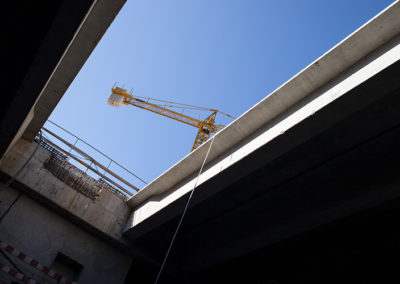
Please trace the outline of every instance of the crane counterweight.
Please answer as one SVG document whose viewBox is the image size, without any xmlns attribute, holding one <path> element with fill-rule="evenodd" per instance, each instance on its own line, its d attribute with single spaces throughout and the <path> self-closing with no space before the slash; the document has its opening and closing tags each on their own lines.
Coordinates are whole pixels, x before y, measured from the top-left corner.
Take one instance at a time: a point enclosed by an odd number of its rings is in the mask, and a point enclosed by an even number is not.
<svg viewBox="0 0 400 284">
<path fill-rule="evenodd" d="M 112 93 L 109 98 L 108 100 L 108 104 L 113 106 L 118 107 L 120 106 L 124 99 L 124 96 L 119 94 L 113 93 Z"/>
</svg>

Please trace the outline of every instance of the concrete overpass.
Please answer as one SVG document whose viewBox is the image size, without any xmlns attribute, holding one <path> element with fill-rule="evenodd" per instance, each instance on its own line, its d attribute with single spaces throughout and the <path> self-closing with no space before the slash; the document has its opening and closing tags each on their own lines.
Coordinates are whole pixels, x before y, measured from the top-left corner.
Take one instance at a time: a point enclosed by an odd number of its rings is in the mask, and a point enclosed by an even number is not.
<svg viewBox="0 0 400 284">
<path fill-rule="evenodd" d="M 398 214 L 400 198 L 399 158 L 400 122 L 400 3 L 397 1 L 303 70 L 215 136 L 207 163 L 201 175 L 188 211 L 167 264 L 164 280 L 203 283 L 270 281 L 261 283 L 301 283 L 307 279 L 312 283 L 328 283 L 332 270 L 326 269 L 325 278 L 318 278 L 318 261 L 308 259 L 306 254 L 317 253 L 316 242 L 322 248 L 356 247 L 360 242 L 358 233 L 343 229 L 344 224 L 363 214 L 371 217 L 363 220 L 381 220 L 374 225 L 386 223 L 375 210 L 385 212 L 391 208 Z M 123 235 L 139 246 L 155 259 L 162 260 L 211 142 L 209 141 L 191 153 L 131 198 L 127 203 L 133 210 Z M 307 246 L 302 257 L 289 253 L 287 247 L 299 253 L 299 247 L 291 244 L 300 240 Z M 147 269 L 151 278 L 157 269 L 146 268 L 136 263 L 132 266 L 131 275 L 139 274 L 141 270 Z M 341 282 L 346 265 L 338 261 L 344 268 L 332 276 L 332 283 Z M 375 277 L 379 274 L 367 269 L 355 282 Z M 361 256 L 349 260 L 355 271 L 363 261 Z M 304 267 L 303 278 L 291 278 L 287 271 L 300 272 Z M 324 261 L 337 258 L 328 253 L 319 257 Z M 338 230 L 349 234 L 347 239 L 338 237 Z M 314 240 L 319 233 L 319 239 L 326 239 L 325 244 Z M 372 257 L 369 261 L 380 268 L 379 263 Z M 363 256 L 367 253 L 359 247 L 357 253 Z M 298 263 L 287 261 L 294 256 Z M 336 235 L 340 241 L 328 237 Z M 312 270 L 303 263 L 311 263 Z M 354 221 L 356 227 L 363 223 Z"/>
<path fill-rule="evenodd" d="M 123 283 L 131 262 L 131 257 L 119 237 L 126 218 L 122 214 L 129 214 L 129 209 L 119 197 L 110 191 L 104 191 L 104 202 L 95 202 L 86 196 L 55 177 L 42 166 L 52 154 L 44 148 L 39 148 L 33 140 L 85 62 L 124 4 L 126 0 L 82 0 L 78 1 L 56 0 L 54 1 L 5 1 L 2 5 L 3 34 L 2 71 L 5 81 L 0 111 L 0 283 L 9 283 L 23 279 L 17 277 L 20 271 L 25 277 L 31 278 L 31 283 L 68 283 L 64 279 L 86 283 Z M 26 257 L 16 257 L 16 252 L 22 252 Z M 61 274 L 67 278 L 54 278 Z M 5 244 L 11 246 L 5 251 Z"/>
<path fill-rule="evenodd" d="M 0 158 L 22 137 L 32 141 L 64 94 L 67 89 L 116 16 L 126 0 L 109 1 L 105 0 L 90 0 L 74 1 L 58 0 L 41 2 L 33 1 L 8 1 L 3 6 L 5 12 L 3 17 L 5 30 L 3 37 L 4 45 L 2 72 L 6 77 L 6 82 L 1 105 L 0 126 Z"/>
<path fill-rule="evenodd" d="M 400 154 L 397 148 L 400 137 L 400 2 L 395 3 L 307 67 L 215 136 L 209 157 L 162 277 L 162 283 L 333 283 L 388 282 L 385 278 L 398 280 L 396 259 L 400 251 L 398 221 L 400 214 L 398 163 Z M 4 101 L 0 129 L 0 202 L 0 240 L 11 244 L 48 266 L 55 264 L 60 253 L 81 264 L 81 270 L 72 275 L 82 283 L 122 283 L 132 263 L 126 282 L 153 283 L 182 211 L 210 145 L 210 141 L 183 159 L 126 202 L 112 192 L 103 190 L 95 200 L 55 176 L 45 166 L 52 154 L 40 147 L 29 159 L 36 146 L 32 140 L 60 99 L 125 1 L 93 1 L 53 1 L 51 5 L 36 3 L 22 10 L 17 4 L 9 6 L 8 21 L 12 23 L 6 40 L 16 43 L 9 46 L 5 66 L 12 66 L 6 91 L 9 95 Z M 22 165 L 23 169 L 15 179 L 11 179 Z"/>
</svg>

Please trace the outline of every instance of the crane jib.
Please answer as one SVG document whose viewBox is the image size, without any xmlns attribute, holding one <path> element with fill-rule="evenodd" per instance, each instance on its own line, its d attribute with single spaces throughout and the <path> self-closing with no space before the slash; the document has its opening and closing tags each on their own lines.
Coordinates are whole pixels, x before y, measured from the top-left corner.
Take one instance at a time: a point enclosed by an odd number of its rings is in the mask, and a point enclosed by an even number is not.
<svg viewBox="0 0 400 284">
<path fill-rule="evenodd" d="M 211 109 L 187 105 L 165 101 L 157 100 L 165 103 L 165 105 L 161 106 L 157 104 L 150 103 L 148 100 L 155 100 L 148 98 L 147 101 L 131 96 L 132 92 L 128 93 L 124 88 L 116 87 L 112 89 L 112 93 L 107 102 L 112 106 L 119 107 L 121 103 L 138 107 L 152 112 L 198 128 L 198 132 L 192 147 L 192 151 L 199 147 L 203 143 L 208 140 L 211 134 L 213 134 L 225 127 L 221 125 L 215 125 L 215 118 L 217 113 L 221 113 L 229 117 L 231 116 L 214 109 Z M 213 112 L 204 120 L 199 120 L 183 114 L 171 110 L 170 107 L 179 107 L 185 109 L 190 109 L 207 110 Z M 174 104 L 179 106 L 172 105 Z"/>
<path fill-rule="evenodd" d="M 195 127 L 199 127 L 201 123 L 201 121 L 195 119 L 191 119 L 191 118 L 175 112 L 171 110 L 165 109 L 159 106 L 157 106 L 139 99 L 135 98 L 126 98 L 127 102 L 133 105 L 153 112 L 173 119 L 184 123 Z"/>
</svg>

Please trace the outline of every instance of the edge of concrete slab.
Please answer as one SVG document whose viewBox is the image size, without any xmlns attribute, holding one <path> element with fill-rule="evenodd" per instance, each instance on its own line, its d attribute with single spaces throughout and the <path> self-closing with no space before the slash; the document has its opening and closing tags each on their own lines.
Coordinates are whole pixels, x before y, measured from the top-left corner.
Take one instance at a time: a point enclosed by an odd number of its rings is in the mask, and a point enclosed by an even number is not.
<svg viewBox="0 0 400 284">
<path fill-rule="evenodd" d="M 23 134 L 24 139 L 32 140 L 44 124 L 80 70 L 119 12 L 127 0 L 98 0 L 93 2 L 92 6 L 88 12 L 52 73 L 41 92 L 33 107 L 35 115 Z"/>
<path fill-rule="evenodd" d="M 220 132 L 214 136 L 213 148 L 208 159 L 208 163 L 214 160 L 255 133 L 262 127 L 271 123 L 278 117 L 292 109 L 301 102 L 312 96 L 319 89 L 339 76 L 358 62 L 398 35 L 400 31 L 400 1 L 395 2 L 316 60 L 237 119 Z M 164 193 L 184 180 L 190 177 L 199 170 L 211 142 L 211 139 L 199 148 L 185 157 L 128 200 L 127 204 L 133 209 L 153 196 Z"/>
</svg>

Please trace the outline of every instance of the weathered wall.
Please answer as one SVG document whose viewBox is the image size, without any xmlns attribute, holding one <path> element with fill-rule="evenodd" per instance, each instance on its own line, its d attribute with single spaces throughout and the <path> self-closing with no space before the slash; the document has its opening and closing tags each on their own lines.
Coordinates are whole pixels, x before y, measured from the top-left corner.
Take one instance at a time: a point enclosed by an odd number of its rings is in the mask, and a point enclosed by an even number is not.
<svg viewBox="0 0 400 284">
<path fill-rule="evenodd" d="M 77 280 L 80 283 L 123 283 L 131 262 L 131 258 L 120 251 L 81 229 L 57 214 L 24 195 L 22 195 L 5 216 L 0 224 L 0 239 L 42 263 L 43 265 L 50 266 L 59 251 L 63 253 L 84 266 Z M 4 183 L 0 183 L 0 212 L 1 216 L 18 195 L 18 191 L 11 188 L 5 188 Z M 27 273 L 36 271 L 28 267 Z M 43 185 L 49 184 L 45 180 Z M 26 265 L 21 268 L 27 269 Z"/>
<path fill-rule="evenodd" d="M 22 139 L 4 156 L 0 165 L 0 170 L 11 176 L 15 175 L 29 158 L 37 146 L 37 149 L 33 157 L 15 179 L 43 196 L 51 202 L 55 203 L 70 213 L 112 237 L 119 240 L 121 233 L 129 214 L 130 210 L 121 197 L 110 190 L 102 190 L 98 198 L 94 201 L 83 194 L 72 188 L 56 177 L 42 166 L 50 157 L 51 153 L 35 143 Z"/>
</svg>

